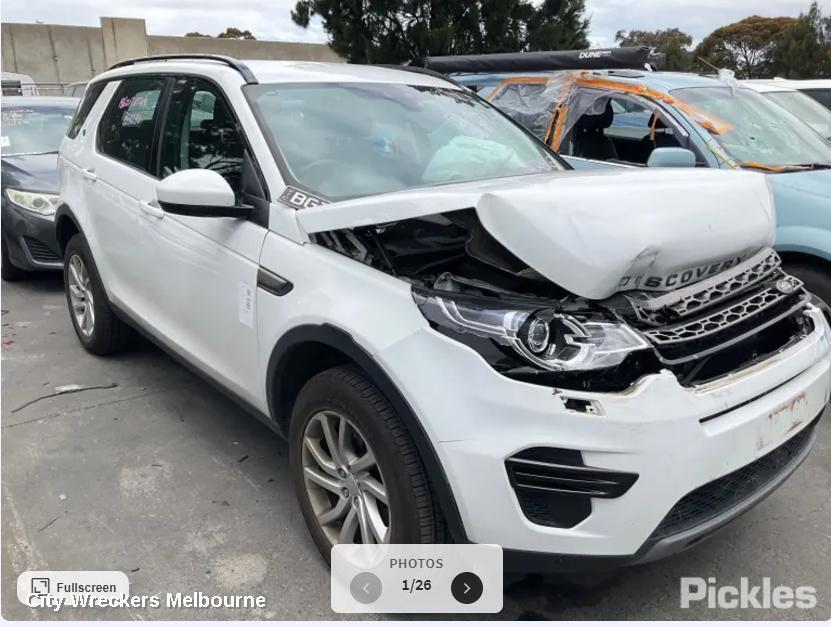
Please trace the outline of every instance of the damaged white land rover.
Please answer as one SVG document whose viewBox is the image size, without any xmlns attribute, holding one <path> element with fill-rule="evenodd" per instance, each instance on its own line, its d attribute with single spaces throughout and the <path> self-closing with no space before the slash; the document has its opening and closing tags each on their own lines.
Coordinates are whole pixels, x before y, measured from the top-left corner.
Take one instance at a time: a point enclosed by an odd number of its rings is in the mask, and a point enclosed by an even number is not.
<svg viewBox="0 0 831 627">
<path fill-rule="evenodd" d="M 61 202 L 55 227 L 65 260 L 66 297 L 82 346 L 99 355 L 123 349 L 136 328 L 215 382 L 290 440 L 290 463 L 303 516 L 325 557 L 336 542 L 477 542 L 503 545 L 510 568 L 529 570 L 643 562 L 689 547 L 770 494 L 807 457 L 831 387 L 828 322 L 798 281 L 784 274 L 771 247 L 774 224 L 766 178 L 752 173 L 679 170 L 573 172 L 527 132 L 475 95 L 435 75 L 383 68 L 295 62 L 242 62 L 220 57 L 138 59 L 106 72 L 91 83 L 60 152 Z"/>
</svg>

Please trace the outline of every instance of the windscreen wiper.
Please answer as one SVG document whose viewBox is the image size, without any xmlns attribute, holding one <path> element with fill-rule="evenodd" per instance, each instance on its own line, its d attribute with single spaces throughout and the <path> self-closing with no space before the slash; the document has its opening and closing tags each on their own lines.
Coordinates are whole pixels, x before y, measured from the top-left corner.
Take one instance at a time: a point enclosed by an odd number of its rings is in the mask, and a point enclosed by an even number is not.
<svg viewBox="0 0 831 627">
<path fill-rule="evenodd" d="M 799 164 L 793 167 L 805 168 L 811 170 L 822 170 L 831 169 L 831 163 L 808 163 L 804 164 Z"/>
<path fill-rule="evenodd" d="M 827 163 L 811 163 L 797 164 L 775 165 L 769 165 L 756 162 L 747 161 L 736 164 L 740 167 L 761 170 L 767 172 L 794 172 L 816 170 L 831 169 L 831 164 Z"/>
</svg>

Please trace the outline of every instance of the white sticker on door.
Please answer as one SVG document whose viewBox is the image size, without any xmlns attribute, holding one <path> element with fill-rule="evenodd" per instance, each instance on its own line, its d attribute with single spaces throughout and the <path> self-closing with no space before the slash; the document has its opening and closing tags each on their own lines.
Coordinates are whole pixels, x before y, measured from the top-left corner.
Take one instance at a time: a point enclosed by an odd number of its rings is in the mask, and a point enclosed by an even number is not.
<svg viewBox="0 0 831 627">
<path fill-rule="evenodd" d="M 254 302 L 254 292 L 251 286 L 241 282 L 239 284 L 238 310 L 239 322 L 244 325 L 253 328 L 254 318 L 253 314 Z"/>
</svg>

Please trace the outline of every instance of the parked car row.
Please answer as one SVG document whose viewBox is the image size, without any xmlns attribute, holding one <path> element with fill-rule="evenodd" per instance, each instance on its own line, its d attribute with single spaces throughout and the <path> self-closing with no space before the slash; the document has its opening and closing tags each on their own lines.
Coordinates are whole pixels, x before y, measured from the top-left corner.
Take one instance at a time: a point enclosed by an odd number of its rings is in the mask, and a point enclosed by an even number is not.
<svg viewBox="0 0 831 627">
<path fill-rule="evenodd" d="M 58 204 L 59 191 L 57 170 L 58 150 L 77 107 L 78 99 L 34 96 L 30 97 L 4 97 L 0 103 L 0 114 L 2 118 L 2 136 L 0 142 L 2 153 L 1 184 L 0 248 L 2 254 L 0 270 L 5 281 L 24 279 L 27 271 L 62 270 L 62 261 L 56 239 L 54 217 Z"/>
<path fill-rule="evenodd" d="M 747 169 L 769 173 L 777 212 L 776 246 L 788 269 L 824 300 L 831 303 L 831 141 L 831 112 L 800 92 L 789 90 L 782 81 L 741 85 L 728 76 L 722 78 L 642 69 L 619 69 L 615 70 L 493 73 L 481 74 L 464 72 L 455 77 L 460 83 L 483 87 L 490 102 L 524 125 L 577 168 L 660 166 Z"/>
<path fill-rule="evenodd" d="M 138 331 L 201 373 L 289 441 L 289 461 L 303 517 L 324 558 L 335 543 L 476 542 L 502 544 L 511 571 L 611 567 L 659 559 L 692 546 L 755 505 L 781 485 L 808 455 L 831 392 L 831 327 L 824 307 L 774 251 L 774 178 L 762 174 L 780 158 L 799 176 L 821 170 L 823 138 L 798 127 L 781 155 L 747 168 L 744 112 L 776 107 L 749 88 L 620 70 L 568 78 L 556 100 L 548 92 L 553 78 L 510 81 L 490 94 L 501 111 L 452 79 L 415 69 L 301 62 L 241 61 L 215 55 L 149 57 L 119 64 L 90 82 L 61 144 L 54 232 L 63 267 L 68 311 L 81 346 L 97 356 L 128 350 Z M 751 99 L 746 109 L 728 102 L 720 89 Z M 551 147 L 577 157 L 572 163 L 612 165 L 575 169 Z M 619 167 L 623 165 L 709 165 L 701 168 Z M 780 145 L 773 132 L 759 140 Z"/>
</svg>

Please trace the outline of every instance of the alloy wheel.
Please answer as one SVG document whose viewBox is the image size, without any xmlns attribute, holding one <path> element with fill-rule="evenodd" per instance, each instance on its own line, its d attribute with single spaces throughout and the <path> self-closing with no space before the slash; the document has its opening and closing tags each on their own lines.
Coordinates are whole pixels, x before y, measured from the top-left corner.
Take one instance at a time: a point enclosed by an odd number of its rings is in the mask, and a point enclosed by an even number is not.
<svg viewBox="0 0 831 627">
<path fill-rule="evenodd" d="M 77 327 L 85 336 L 89 336 L 93 333 L 95 321 L 94 306 L 94 299 L 91 287 L 89 274 L 81 257 L 76 254 L 70 258 L 68 266 L 68 284 L 70 300 L 72 311 Z"/>
<path fill-rule="evenodd" d="M 391 523 L 387 489 L 375 456 L 361 431 L 343 415 L 333 410 L 325 410 L 317 413 L 310 419 L 304 431 L 302 457 L 304 484 L 317 521 L 330 543 L 389 543 Z"/>
</svg>

